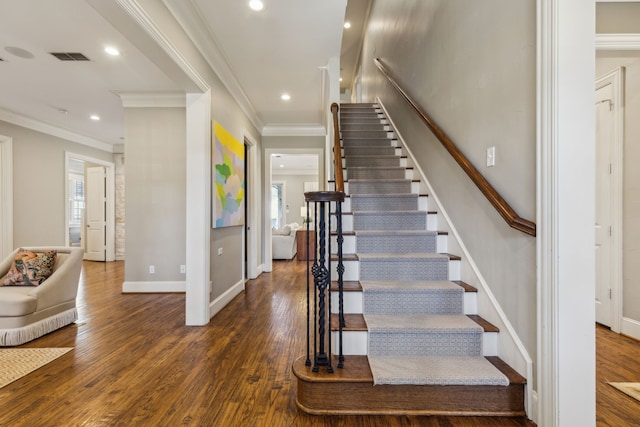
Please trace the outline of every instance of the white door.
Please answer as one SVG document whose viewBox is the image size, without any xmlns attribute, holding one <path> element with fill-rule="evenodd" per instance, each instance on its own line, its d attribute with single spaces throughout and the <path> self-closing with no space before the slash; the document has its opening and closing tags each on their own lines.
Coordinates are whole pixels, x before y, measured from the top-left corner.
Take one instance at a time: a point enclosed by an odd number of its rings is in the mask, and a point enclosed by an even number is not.
<svg viewBox="0 0 640 427">
<path fill-rule="evenodd" d="M 106 172 L 104 166 L 87 168 L 86 177 L 86 232 L 85 259 L 95 261 L 106 261 Z"/>
<path fill-rule="evenodd" d="M 613 276 L 612 271 L 612 231 L 611 227 L 612 221 L 612 145 L 614 138 L 614 130 L 612 94 L 612 85 L 608 84 L 596 91 L 596 102 L 595 106 L 596 122 L 596 157 L 595 232 L 596 288 L 596 322 L 610 327 L 612 323 L 612 312 L 611 293 Z"/>
</svg>

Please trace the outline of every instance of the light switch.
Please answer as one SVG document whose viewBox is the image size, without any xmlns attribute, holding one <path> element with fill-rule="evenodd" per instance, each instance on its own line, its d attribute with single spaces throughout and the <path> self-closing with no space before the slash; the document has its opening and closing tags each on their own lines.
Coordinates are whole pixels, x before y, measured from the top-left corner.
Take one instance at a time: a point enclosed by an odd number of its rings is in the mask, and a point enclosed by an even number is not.
<svg viewBox="0 0 640 427">
<path fill-rule="evenodd" d="M 495 166 L 495 145 L 491 147 L 487 148 L 486 161 L 487 167 L 490 167 Z"/>
</svg>

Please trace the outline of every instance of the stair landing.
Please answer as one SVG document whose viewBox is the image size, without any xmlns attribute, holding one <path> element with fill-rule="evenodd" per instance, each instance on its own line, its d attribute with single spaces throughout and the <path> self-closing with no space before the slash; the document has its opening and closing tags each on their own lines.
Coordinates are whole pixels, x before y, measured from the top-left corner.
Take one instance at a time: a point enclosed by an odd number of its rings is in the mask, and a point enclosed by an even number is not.
<svg viewBox="0 0 640 427">
<path fill-rule="evenodd" d="M 312 372 L 311 367 L 305 366 L 305 357 L 300 357 L 293 362 L 293 371 L 298 380 L 297 385 L 298 390 L 296 403 L 299 409 L 307 413 L 317 415 L 436 415 L 525 416 L 524 397 L 526 380 L 520 375 L 497 357 L 486 357 L 489 361 L 508 377 L 510 385 L 506 386 L 412 385 L 380 385 L 374 386 L 372 373 L 366 356 L 345 356 L 345 369 L 334 369 L 334 373 L 330 374 L 325 373 L 322 367 L 318 373 Z M 338 365 L 335 358 L 334 367 Z"/>
</svg>

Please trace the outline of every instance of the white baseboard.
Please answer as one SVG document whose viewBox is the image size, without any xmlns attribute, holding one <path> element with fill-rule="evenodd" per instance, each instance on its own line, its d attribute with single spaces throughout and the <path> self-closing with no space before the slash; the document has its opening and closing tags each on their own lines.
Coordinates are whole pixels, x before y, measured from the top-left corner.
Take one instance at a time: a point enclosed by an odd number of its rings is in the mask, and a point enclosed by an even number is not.
<svg viewBox="0 0 640 427">
<path fill-rule="evenodd" d="M 629 336 L 636 339 L 640 340 L 640 321 L 625 317 L 623 317 L 622 321 L 621 334 Z"/>
<path fill-rule="evenodd" d="M 219 311 L 223 308 L 236 296 L 241 293 L 244 289 L 244 280 L 241 280 L 235 284 L 212 302 L 210 304 L 210 318 L 214 317 Z"/>
<path fill-rule="evenodd" d="M 122 287 L 122 293 L 183 293 L 186 291 L 186 281 L 124 281 Z"/>
<path fill-rule="evenodd" d="M 530 405 L 526 405 L 530 408 L 531 408 L 531 412 L 527 414 L 528 416 L 533 422 L 538 423 L 538 396 L 537 391 L 533 391 L 529 394 L 524 395 L 526 396 L 530 396 L 531 400 Z"/>
<path fill-rule="evenodd" d="M 257 276 L 260 276 L 264 271 L 264 264 L 260 264 L 257 268 Z"/>
</svg>

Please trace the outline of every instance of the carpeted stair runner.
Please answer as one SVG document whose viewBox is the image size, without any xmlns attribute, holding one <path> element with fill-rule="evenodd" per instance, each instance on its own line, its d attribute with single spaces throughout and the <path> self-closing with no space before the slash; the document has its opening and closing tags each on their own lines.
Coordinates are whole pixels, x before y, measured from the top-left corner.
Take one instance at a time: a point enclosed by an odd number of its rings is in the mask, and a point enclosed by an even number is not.
<svg viewBox="0 0 640 427">
<path fill-rule="evenodd" d="M 449 281 L 449 256 L 437 253 L 437 232 L 427 230 L 426 212 L 419 210 L 418 195 L 413 193 L 411 180 L 407 179 L 395 147 L 397 143 L 379 111 L 370 106 L 363 108 L 341 108 L 341 134 L 350 201 L 363 296 L 363 313 L 368 329 L 368 358 L 375 384 L 452 385 L 508 385 L 508 379 L 482 356 L 483 328 L 463 314 L 464 292 L 462 287 Z"/>
</svg>

